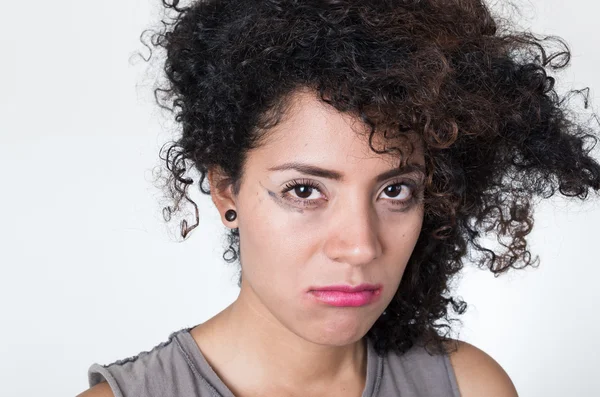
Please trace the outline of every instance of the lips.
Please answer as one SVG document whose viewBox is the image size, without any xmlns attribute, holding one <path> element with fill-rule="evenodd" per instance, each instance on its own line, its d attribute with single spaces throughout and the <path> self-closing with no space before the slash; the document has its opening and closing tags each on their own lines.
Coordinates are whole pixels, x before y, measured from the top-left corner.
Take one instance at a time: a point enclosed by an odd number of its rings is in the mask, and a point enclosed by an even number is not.
<svg viewBox="0 0 600 397">
<path fill-rule="evenodd" d="M 309 288 L 309 291 L 332 291 L 347 292 L 349 293 L 354 292 L 369 291 L 373 291 L 381 288 L 383 286 L 380 284 L 370 284 L 364 283 L 356 286 L 344 285 L 335 285 L 320 287 L 313 287 Z"/>
<path fill-rule="evenodd" d="M 336 285 L 320 287 L 311 287 L 309 290 L 309 294 L 316 300 L 322 303 L 334 306 L 342 307 L 346 306 L 351 307 L 355 307 L 367 305 L 376 301 L 381 294 L 382 286 L 381 284 L 362 284 L 357 286 L 341 285 Z"/>
</svg>

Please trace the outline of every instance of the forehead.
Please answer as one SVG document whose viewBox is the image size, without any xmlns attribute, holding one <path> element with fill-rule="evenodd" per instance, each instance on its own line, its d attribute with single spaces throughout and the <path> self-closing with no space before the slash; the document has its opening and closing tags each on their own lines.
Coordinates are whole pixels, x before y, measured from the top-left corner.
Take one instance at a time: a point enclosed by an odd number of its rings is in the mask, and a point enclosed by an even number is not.
<svg viewBox="0 0 600 397">
<path fill-rule="evenodd" d="M 321 101 L 316 92 L 304 90 L 296 92 L 290 96 L 288 104 L 278 124 L 267 131 L 263 142 L 253 155 L 266 157 L 271 163 L 281 161 L 299 161 L 327 166 L 332 168 L 353 167 L 368 169 L 388 168 L 400 165 L 400 155 L 397 151 L 388 154 L 374 152 L 371 146 L 379 151 L 388 148 L 401 147 L 408 156 L 409 142 L 413 145 L 414 151 L 408 159 L 409 163 L 423 164 L 423 155 L 420 143 L 416 135 L 406 136 L 402 139 L 391 140 L 383 137 L 378 131 L 372 138 L 370 147 L 369 141 L 370 127 L 353 114 L 340 112 L 328 104 Z"/>
</svg>

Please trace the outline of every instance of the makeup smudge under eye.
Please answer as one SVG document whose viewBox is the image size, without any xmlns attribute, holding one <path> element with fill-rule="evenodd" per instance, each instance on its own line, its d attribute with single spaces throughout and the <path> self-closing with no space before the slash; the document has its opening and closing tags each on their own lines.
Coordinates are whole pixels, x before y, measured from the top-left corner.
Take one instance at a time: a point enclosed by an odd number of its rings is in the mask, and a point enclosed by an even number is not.
<svg viewBox="0 0 600 397">
<path fill-rule="evenodd" d="M 404 203 L 397 205 L 401 208 L 395 209 L 390 209 L 389 212 L 409 212 L 417 206 L 421 204 L 423 200 L 424 189 L 421 184 L 417 184 L 407 183 L 407 186 L 411 187 L 412 193 L 410 199 Z"/>
<path fill-rule="evenodd" d="M 277 195 L 276 193 L 263 186 L 261 182 L 260 184 L 267 192 L 270 197 L 279 205 L 285 209 L 300 213 L 304 213 L 304 210 L 300 208 L 294 206 L 288 203 Z"/>
<path fill-rule="evenodd" d="M 306 208 L 319 206 L 318 202 L 324 200 L 320 199 L 311 199 L 295 198 L 287 193 L 298 186 L 305 186 L 315 190 L 322 194 L 322 189 L 319 184 L 308 179 L 302 179 L 300 180 L 294 180 L 285 185 L 284 191 L 280 195 L 274 192 L 261 185 L 276 203 L 286 209 L 296 212 L 303 213 L 303 209 L 297 206 L 302 206 Z M 404 200 L 384 199 L 383 200 L 389 201 L 390 208 L 388 208 L 388 212 L 402 213 L 411 211 L 422 199 L 423 184 L 410 179 L 403 178 L 389 183 L 386 187 L 399 185 L 404 186 L 410 190 L 410 197 Z"/>
</svg>

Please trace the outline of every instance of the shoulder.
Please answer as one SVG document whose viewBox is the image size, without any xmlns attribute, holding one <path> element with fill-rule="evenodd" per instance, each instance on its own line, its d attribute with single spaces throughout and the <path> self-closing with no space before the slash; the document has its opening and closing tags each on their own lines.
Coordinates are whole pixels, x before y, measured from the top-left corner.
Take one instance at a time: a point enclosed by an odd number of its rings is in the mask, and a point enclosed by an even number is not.
<svg viewBox="0 0 600 397">
<path fill-rule="evenodd" d="M 115 397 L 108 383 L 104 381 L 104 382 L 99 383 L 80 394 L 75 397 Z"/>
<path fill-rule="evenodd" d="M 176 331 L 171 334 L 168 339 L 156 345 L 149 350 L 140 352 L 134 356 L 123 358 L 106 365 L 95 363 L 88 368 L 88 384 L 90 388 L 77 397 L 112 397 L 151 396 L 177 396 L 176 389 L 192 384 L 194 380 L 194 371 L 190 366 L 186 355 L 181 349 L 179 341 L 176 336 L 183 331 Z"/>
<path fill-rule="evenodd" d="M 452 340 L 455 350 L 448 355 L 453 368 L 461 395 L 463 397 L 481 396 L 484 395 L 490 397 L 517 397 L 518 395 L 514 385 L 508 375 L 500 365 L 490 356 L 480 349 L 466 342 L 457 340 Z"/>
</svg>

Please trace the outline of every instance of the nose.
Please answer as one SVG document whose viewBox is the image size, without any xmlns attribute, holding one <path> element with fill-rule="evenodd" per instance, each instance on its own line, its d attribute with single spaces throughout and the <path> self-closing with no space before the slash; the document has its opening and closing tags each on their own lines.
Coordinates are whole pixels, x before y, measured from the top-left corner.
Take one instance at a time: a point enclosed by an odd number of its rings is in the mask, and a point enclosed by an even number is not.
<svg viewBox="0 0 600 397">
<path fill-rule="evenodd" d="M 377 220 L 373 209 L 367 201 L 355 197 L 340 203 L 332 213 L 331 224 L 324 246 L 324 253 L 332 260 L 347 263 L 354 266 L 359 266 L 368 264 L 380 256 L 382 252 L 382 247 L 379 238 Z"/>
</svg>

